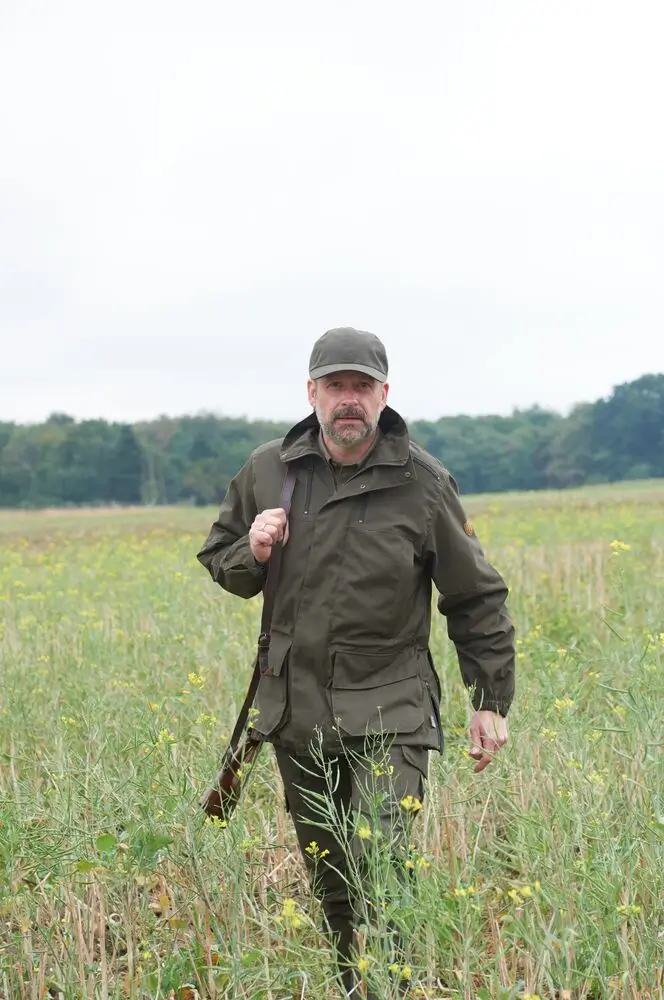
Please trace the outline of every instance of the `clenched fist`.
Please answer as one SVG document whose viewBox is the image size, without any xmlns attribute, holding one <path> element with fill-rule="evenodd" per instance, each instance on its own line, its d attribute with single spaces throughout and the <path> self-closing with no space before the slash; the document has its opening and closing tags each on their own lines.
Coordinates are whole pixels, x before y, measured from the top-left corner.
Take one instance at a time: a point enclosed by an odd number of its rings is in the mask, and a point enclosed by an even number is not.
<svg viewBox="0 0 664 1000">
<path fill-rule="evenodd" d="M 249 531 L 249 542 L 251 551 L 257 562 L 264 563 L 269 560 L 272 552 L 272 546 L 276 543 L 282 541 L 286 544 L 288 537 L 288 523 L 286 512 L 281 508 L 264 510 L 257 515 Z"/>
</svg>

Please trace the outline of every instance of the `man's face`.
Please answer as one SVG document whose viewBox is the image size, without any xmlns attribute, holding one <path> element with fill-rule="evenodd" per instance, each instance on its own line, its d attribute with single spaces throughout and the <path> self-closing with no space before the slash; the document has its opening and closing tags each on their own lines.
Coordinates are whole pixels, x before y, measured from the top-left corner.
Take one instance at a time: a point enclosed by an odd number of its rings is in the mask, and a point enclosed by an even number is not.
<svg viewBox="0 0 664 1000">
<path fill-rule="evenodd" d="M 342 371 L 308 382 L 308 397 L 326 437 L 340 447 L 352 448 L 373 436 L 377 428 L 380 415 L 386 404 L 389 386 L 361 373 L 352 371 Z"/>
</svg>

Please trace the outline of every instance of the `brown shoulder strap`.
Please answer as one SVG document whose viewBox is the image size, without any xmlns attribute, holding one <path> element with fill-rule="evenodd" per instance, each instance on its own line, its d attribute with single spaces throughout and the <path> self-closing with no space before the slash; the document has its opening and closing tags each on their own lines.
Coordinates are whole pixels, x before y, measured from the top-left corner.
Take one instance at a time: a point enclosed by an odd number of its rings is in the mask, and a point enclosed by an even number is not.
<svg viewBox="0 0 664 1000">
<path fill-rule="evenodd" d="M 263 592 L 263 605 L 258 643 L 258 656 L 261 675 L 267 673 L 268 669 L 267 659 L 270 642 L 271 623 L 280 575 L 283 550 L 283 544 L 279 543 L 273 547 L 268 566 L 267 576 Z M 287 467 L 287 472 L 282 488 L 280 500 L 280 507 L 289 515 L 297 473 L 296 469 L 292 464 Z"/>
<path fill-rule="evenodd" d="M 230 739 L 229 750 L 231 754 L 235 753 L 247 721 L 249 712 L 255 697 L 261 675 L 268 672 L 268 655 L 271 624 L 281 567 L 283 544 L 279 543 L 273 547 L 268 566 L 268 570 L 263 592 L 263 605 L 257 656 L 249 688 Z M 289 515 L 298 470 L 289 463 L 283 484 L 280 499 L 280 507 Z"/>
</svg>

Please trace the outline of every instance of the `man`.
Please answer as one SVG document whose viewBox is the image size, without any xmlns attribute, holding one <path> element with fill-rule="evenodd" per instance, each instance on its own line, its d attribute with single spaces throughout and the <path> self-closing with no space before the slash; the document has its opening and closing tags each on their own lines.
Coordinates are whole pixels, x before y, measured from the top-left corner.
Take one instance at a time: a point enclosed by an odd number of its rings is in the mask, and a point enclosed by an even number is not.
<svg viewBox="0 0 664 1000">
<path fill-rule="evenodd" d="M 514 692 L 514 631 L 505 607 L 507 588 L 501 576 L 487 562 L 459 501 L 455 482 L 439 462 L 410 440 L 405 421 L 388 406 L 388 364 L 385 348 L 377 336 L 350 328 L 330 329 L 314 345 L 309 364 L 308 399 L 313 411 L 281 440 L 258 447 L 230 485 L 218 517 L 198 557 L 222 588 L 247 599 L 261 592 L 274 545 L 284 544 L 268 657 L 269 668 L 259 682 L 253 731 L 273 745 L 299 842 L 337 947 L 347 990 L 353 990 L 353 926 L 371 910 L 370 892 L 357 885 L 358 860 L 365 856 L 367 843 L 380 833 L 396 855 L 409 835 L 402 816 L 421 804 L 430 749 L 443 750 L 439 713 L 440 689 L 429 648 L 433 583 L 475 710 L 470 727 L 471 753 L 480 772 L 507 739 L 506 715 Z M 287 467 L 295 467 L 297 475 L 289 518 L 277 503 Z M 337 819 L 355 816 L 347 837 Z"/>
</svg>

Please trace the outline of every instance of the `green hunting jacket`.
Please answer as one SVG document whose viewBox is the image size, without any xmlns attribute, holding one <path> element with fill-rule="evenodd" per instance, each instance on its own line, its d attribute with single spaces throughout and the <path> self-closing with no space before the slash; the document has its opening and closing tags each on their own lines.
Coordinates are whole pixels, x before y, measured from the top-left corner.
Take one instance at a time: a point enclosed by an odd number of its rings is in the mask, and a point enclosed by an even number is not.
<svg viewBox="0 0 664 1000">
<path fill-rule="evenodd" d="M 322 734 L 323 745 L 331 748 L 384 731 L 399 744 L 442 749 L 439 703 L 440 686 L 429 648 L 433 583 L 439 593 L 437 608 L 446 617 L 449 636 L 456 646 L 463 681 L 472 691 L 473 707 L 507 713 L 514 691 L 514 630 L 505 606 L 508 590 L 502 577 L 487 561 L 460 502 L 454 480 L 442 465 L 410 439 L 406 423 L 388 406 L 381 415 L 378 442 L 361 464 L 338 479 L 323 447 L 317 417 L 312 414 L 289 431 L 285 438 L 257 448 L 231 483 L 217 518 L 198 556 L 215 581 L 232 594 L 249 599 L 262 591 L 267 571 L 251 554 L 247 533 L 258 511 L 278 506 L 287 463 L 296 463 L 297 476 L 272 623 L 268 673 L 260 678 L 253 729 L 266 740 L 295 749 L 305 749 L 314 735 Z"/>
</svg>

